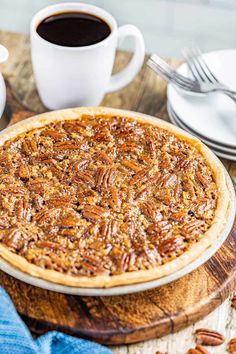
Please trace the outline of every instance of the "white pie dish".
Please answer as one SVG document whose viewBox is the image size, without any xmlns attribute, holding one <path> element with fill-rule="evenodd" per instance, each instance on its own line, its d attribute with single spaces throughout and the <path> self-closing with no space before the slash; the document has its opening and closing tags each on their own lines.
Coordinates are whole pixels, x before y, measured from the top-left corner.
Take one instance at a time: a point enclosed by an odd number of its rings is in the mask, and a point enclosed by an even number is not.
<svg viewBox="0 0 236 354">
<path fill-rule="evenodd" d="M 87 288 L 61 285 L 47 281 L 29 275 L 19 270 L 12 266 L 7 262 L 0 259 L 0 269 L 20 280 L 30 284 L 36 286 L 50 290 L 65 293 L 76 295 L 98 296 L 115 295 L 120 295 L 142 291 L 166 284 L 178 279 L 194 270 L 208 260 L 219 248 L 226 239 L 231 229 L 235 215 L 235 197 L 232 183 L 226 171 L 225 172 L 227 179 L 227 184 L 230 196 L 230 202 L 225 205 L 225 211 L 228 207 L 228 211 L 226 215 L 225 222 L 223 222 L 221 232 L 219 230 L 219 236 L 215 240 L 213 245 L 208 247 L 198 258 L 180 270 L 170 275 L 151 281 L 144 281 L 138 284 L 117 286 L 110 288 L 100 289 L 102 288 Z M 142 117 L 147 119 L 149 117 L 142 114 Z M 23 123 L 19 123 L 14 126 L 18 127 Z M 39 122 L 38 117 L 34 119 L 37 120 L 37 125 Z M 28 121 L 23 124 L 27 124 Z"/>
<path fill-rule="evenodd" d="M 2 115 L 5 107 L 6 99 L 6 88 L 4 80 L 2 75 L 0 72 L 0 118 Z"/>
</svg>

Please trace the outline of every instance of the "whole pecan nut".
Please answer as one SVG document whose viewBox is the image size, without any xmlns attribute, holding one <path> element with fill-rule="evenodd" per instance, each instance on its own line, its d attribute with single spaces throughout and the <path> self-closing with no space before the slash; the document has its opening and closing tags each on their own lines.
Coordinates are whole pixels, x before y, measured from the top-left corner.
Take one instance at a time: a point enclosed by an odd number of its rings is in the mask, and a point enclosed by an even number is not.
<svg viewBox="0 0 236 354">
<path fill-rule="evenodd" d="M 232 308 L 233 306 L 236 310 L 236 294 L 232 299 Z"/>
<path fill-rule="evenodd" d="M 201 328 L 199 329 L 197 329 L 195 333 L 196 339 L 196 343 L 199 344 L 213 346 L 221 345 L 224 341 L 225 340 L 223 335 L 215 331 L 209 329 Z"/>
</svg>

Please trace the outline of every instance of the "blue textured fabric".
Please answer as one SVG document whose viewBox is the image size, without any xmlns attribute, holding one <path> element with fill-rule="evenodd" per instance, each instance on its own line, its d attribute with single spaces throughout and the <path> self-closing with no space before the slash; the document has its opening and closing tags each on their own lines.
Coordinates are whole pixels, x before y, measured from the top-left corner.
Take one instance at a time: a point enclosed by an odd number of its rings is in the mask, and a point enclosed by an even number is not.
<svg viewBox="0 0 236 354">
<path fill-rule="evenodd" d="M 9 297 L 3 288 L 0 287 L 0 354 L 113 354 L 110 350 L 103 346 L 83 339 L 78 339 L 56 331 L 49 332 L 35 340 L 32 337 L 28 329 L 18 315 Z"/>
</svg>

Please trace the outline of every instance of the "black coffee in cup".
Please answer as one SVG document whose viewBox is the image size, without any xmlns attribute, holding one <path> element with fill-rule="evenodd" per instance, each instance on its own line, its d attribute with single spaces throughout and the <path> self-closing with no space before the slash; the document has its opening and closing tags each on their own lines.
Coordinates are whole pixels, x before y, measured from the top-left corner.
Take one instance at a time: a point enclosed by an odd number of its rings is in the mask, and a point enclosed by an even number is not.
<svg viewBox="0 0 236 354">
<path fill-rule="evenodd" d="M 108 37 L 111 32 L 110 26 L 102 19 L 94 15 L 86 13 L 80 12 L 67 12 L 61 13 L 54 14 L 48 17 L 41 21 L 37 27 L 37 33 L 44 39 L 52 43 L 63 46 L 70 47 L 77 47 L 88 46 L 99 42 L 103 40 Z"/>
</svg>

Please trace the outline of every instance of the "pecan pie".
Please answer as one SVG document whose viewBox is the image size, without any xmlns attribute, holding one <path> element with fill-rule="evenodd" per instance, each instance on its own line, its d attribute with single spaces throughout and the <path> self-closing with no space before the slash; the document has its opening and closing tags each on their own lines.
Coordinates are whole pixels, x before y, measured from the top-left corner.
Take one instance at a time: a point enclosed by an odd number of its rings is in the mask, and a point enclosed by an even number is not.
<svg viewBox="0 0 236 354">
<path fill-rule="evenodd" d="M 141 114 L 105 108 L 80 108 L 42 114 L 19 123 L 7 129 L 0 136 L 0 255 L 12 265 L 31 275 L 62 284 L 87 287 L 108 287 L 151 280 L 173 273 L 195 259 L 217 239 L 227 220 L 227 211 L 230 199 L 224 169 L 212 153 L 198 140 L 167 123 Z"/>
</svg>

